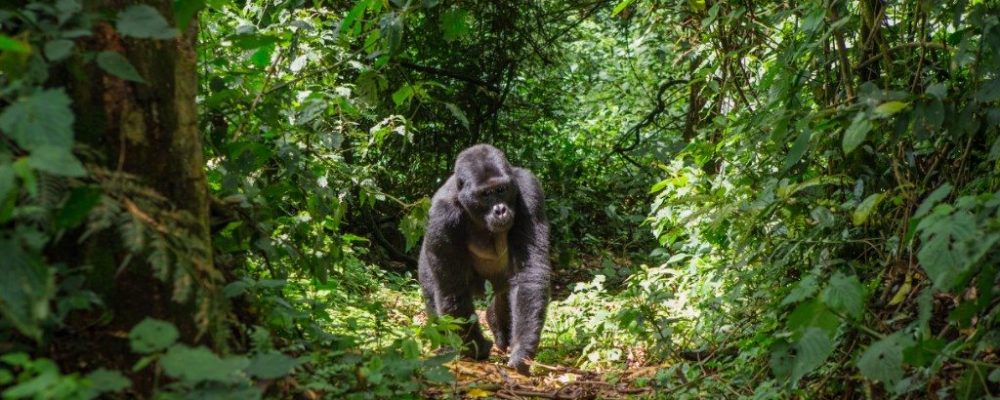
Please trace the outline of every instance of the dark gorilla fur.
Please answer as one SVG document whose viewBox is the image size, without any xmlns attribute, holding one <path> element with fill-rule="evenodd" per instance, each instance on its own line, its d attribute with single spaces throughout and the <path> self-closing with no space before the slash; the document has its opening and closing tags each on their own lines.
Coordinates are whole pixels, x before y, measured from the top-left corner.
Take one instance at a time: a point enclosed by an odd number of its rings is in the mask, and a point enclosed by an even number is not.
<svg viewBox="0 0 1000 400">
<path fill-rule="evenodd" d="M 494 299 L 487 311 L 487 318 L 498 348 L 503 351 L 510 349 L 509 365 L 523 374 L 529 373 L 525 360 L 535 356 L 544 320 L 549 296 L 550 265 L 549 260 L 549 227 L 544 211 L 544 196 L 538 180 L 529 170 L 511 166 L 502 152 L 493 146 L 480 144 L 462 151 L 457 158 L 453 174 L 434 195 L 419 259 L 419 277 L 429 316 L 446 315 L 466 319 L 474 315 L 473 297 L 483 294 L 485 281 L 490 281 L 494 291 Z M 462 327 L 462 337 L 466 346 L 465 355 L 477 359 L 486 359 L 493 344 L 484 337 L 478 323 L 472 322 Z"/>
</svg>

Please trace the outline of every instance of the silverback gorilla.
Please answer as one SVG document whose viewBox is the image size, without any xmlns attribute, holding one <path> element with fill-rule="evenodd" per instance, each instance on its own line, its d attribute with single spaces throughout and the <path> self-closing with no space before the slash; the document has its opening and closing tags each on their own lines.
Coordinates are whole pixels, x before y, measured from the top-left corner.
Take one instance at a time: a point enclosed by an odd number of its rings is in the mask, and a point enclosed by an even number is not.
<svg viewBox="0 0 1000 400">
<path fill-rule="evenodd" d="M 510 350 L 509 366 L 526 375 L 529 371 L 525 360 L 535 356 L 548 303 L 550 273 L 548 224 L 544 211 L 544 196 L 538 180 L 529 170 L 511 166 L 502 152 L 493 146 L 480 144 L 462 151 L 457 157 L 453 173 L 433 197 L 419 260 L 418 275 L 429 316 L 447 315 L 468 320 L 474 314 L 473 296 L 482 295 L 485 281 L 490 282 L 494 290 L 494 298 L 487 311 L 487 318 L 498 348 L 502 351 Z M 488 357 L 492 343 L 484 337 L 478 323 L 471 321 L 460 329 L 466 348 L 463 354 L 480 360 Z"/>
</svg>

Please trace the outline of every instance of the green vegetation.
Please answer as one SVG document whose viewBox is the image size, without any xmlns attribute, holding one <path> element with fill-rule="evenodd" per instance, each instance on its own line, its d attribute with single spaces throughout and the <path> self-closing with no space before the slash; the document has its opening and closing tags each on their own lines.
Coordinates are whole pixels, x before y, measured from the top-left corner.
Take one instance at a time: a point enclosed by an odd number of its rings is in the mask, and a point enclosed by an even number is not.
<svg viewBox="0 0 1000 400">
<path fill-rule="evenodd" d="M 996 1 L 735 2 L 639 0 L 576 1 L 318 0 L 30 0 L 0 4 L 0 398 L 519 398 L 637 397 L 642 398 L 996 398 L 1000 393 L 1000 4 Z M 458 345 L 455 319 L 426 320 L 415 278 L 415 261 L 431 197 L 462 148 L 484 141 L 503 149 L 513 163 L 534 170 L 546 192 L 556 273 L 549 313 L 531 385 L 506 378 L 471 380 L 447 349 Z"/>
</svg>

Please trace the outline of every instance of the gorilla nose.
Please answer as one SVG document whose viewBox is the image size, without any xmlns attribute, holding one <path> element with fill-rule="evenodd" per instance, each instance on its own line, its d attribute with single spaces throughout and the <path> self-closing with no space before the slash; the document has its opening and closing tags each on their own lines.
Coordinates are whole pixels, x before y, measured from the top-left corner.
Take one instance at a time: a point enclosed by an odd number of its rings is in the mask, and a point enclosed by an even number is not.
<svg viewBox="0 0 1000 400">
<path fill-rule="evenodd" d="M 508 211 L 508 209 L 505 205 L 501 204 L 500 204 L 493 206 L 493 211 L 495 216 L 500 217 L 502 217 L 506 215 Z"/>
</svg>

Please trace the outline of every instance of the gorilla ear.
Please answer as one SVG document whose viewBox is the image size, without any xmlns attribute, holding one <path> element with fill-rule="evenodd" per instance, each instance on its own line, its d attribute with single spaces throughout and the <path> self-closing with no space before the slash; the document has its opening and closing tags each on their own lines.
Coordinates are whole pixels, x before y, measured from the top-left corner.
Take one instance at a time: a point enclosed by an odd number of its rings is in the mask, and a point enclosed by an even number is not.
<svg viewBox="0 0 1000 400">
<path fill-rule="evenodd" d="M 460 178 L 462 177 L 457 177 L 456 181 L 458 190 L 462 190 L 464 186 L 464 179 Z"/>
</svg>

